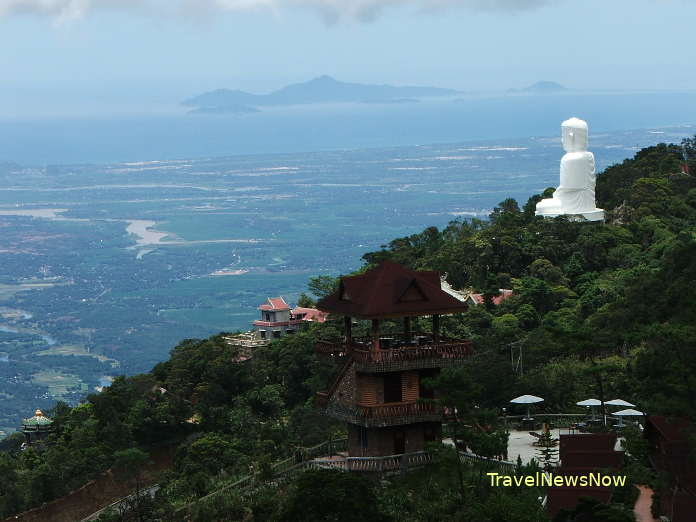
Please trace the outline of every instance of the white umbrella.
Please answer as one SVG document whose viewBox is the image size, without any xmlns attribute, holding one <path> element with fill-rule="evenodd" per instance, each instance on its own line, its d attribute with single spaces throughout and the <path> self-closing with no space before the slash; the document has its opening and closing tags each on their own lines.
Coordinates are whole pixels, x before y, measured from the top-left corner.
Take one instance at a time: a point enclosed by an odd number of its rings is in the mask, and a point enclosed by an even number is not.
<svg viewBox="0 0 696 522">
<path fill-rule="evenodd" d="M 635 405 L 621 399 L 615 399 L 613 400 L 604 402 L 605 405 L 618 406 L 622 406 L 630 408 L 635 407 Z"/>
<path fill-rule="evenodd" d="M 634 409 L 627 409 L 616 412 L 612 415 L 623 417 L 621 416 L 642 416 L 645 414 L 642 412 L 638 411 Z"/>
<path fill-rule="evenodd" d="M 579 406 L 591 407 L 595 406 L 599 406 L 603 403 L 599 400 L 595 399 L 588 399 L 575 403 Z M 590 410 L 592 411 L 592 419 L 594 422 L 595 418 L 595 414 L 594 410 Z"/>
<path fill-rule="evenodd" d="M 634 409 L 627 409 L 616 412 L 612 414 L 620 417 L 619 424 L 619 426 L 623 426 L 623 417 L 626 416 L 642 416 L 645 414 L 642 412 L 638 411 Z"/>
<path fill-rule="evenodd" d="M 509 402 L 516 404 L 528 404 L 526 405 L 542 402 L 545 400 L 543 398 L 531 395 L 524 395 L 513 399 Z M 528 405 L 527 410 L 527 418 L 531 417 L 530 416 L 530 410 Z"/>
</svg>

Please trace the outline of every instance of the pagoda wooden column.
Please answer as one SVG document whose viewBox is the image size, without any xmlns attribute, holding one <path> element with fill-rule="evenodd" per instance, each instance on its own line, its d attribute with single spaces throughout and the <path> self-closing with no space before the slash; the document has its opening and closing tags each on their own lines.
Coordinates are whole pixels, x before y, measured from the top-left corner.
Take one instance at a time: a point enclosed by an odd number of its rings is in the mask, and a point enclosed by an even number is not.
<svg viewBox="0 0 696 522">
<path fill-rule="evenodd" d="M 433 343 L 440 343 L 440 314 L 432 314 L 432 325 Z"/>
<path fill-rule="evenodd" d="M 373 350 L 380 350 L 380 333 L 379 326 L 380 322 L 379 319 L 372 319 L 371 332 L 372 344 Z"/>
<path fill-rule="evenodd" d="M 352 344 L 352 318 L 349 316 L 344 316 L 344 342 L 349 349 Z"/>
<path fill-rule="evenodd" d="M 411 325 L 411 318 L 410 316 L 406 316 L 405 318 L 404 316 L 404 333 L 405 341 L 406 343 L 410 343 L 412 338 Z"/>
</svg>

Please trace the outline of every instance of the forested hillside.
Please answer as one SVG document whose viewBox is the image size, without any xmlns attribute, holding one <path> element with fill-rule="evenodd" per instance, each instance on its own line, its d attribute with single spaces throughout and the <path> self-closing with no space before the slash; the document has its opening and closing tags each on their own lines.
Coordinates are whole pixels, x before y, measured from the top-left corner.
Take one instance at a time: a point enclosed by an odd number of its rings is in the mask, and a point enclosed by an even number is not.
<svg viewBox="0 0 696 522">
<path fill-rule="evenodd" d="M 681 144 L 650 147 L 599 175 L 597 187 L 598 206 L 607 210 L 607 224 L 534 218 L 534 205 L 543 195 L 532 196 L 522 207 L 510 198 L 498 204 L 487 221 L 457 219 L 442 231 L 431 227 L 418 234 L 393 240 L 381 250 L 363 256 L 368 267 L 386 258 L 415 269 L 434 269 L 445 273 L 452 287 L 480 291 L 486 302 L 462 315 L 443 318 L 444 334 L 473 340 L 477 355 L 462 369 L 443 372 L 437 387 L 473 421 L 484 418 L 494 431 L 490 435 L 471 434 L 470 440 L 485 454 L 495 454 L 496 418 L 514 395 L 529 393 L 545 397 L 544 409 L 551 412 L 579 411 L 575 403 L 590 396 L 631 398 L 646 412 L 696 417 L 696 205 L 696 176 L 683 173 L 684 152 L 696 159 L 696 138 Z M 75 409 L 60 403 L 52 413 L 57 429 L 45 451 L 19 451 L 16 435 L 0 443 L 0 516 L 7 516 L 59 497 L 110 467 L 138 469 L 133 463 L 147 460 L 147 452 L 159 444 L 178 445 L 172 469 L 162 476 L 156 498 L 137 507 L 136 512 L 104 519 L 177 520 L 176 510 L 252 471 L 263 481 L 270 477 L 270 464 L 302 448 L 342 436 L 343 427 L 323 416 L 313 406 L 314 393 L 325 388 L 336 368 L 313 354 L 316 337 L 338 337 L 341 317 L 255 350 L 250 359 L 221 335 L 205 340 L 184 340 L 148 374 L 118 379 L 102 393 L 91 395 Z M 309 472 L 290 485 L 261 487 L 252 498 L 231 494 L 216 504 L 191 510 L 197 520 L 430 520 L 527 521 L 546 520 L 534 489 L 488 488 L 476 472 L 461 476 L 446 451 L 434 449 L 436 465 L 404 478 L 394 478 L 378 486 L 353 475 L 330 472 Z M 638 440 L 630 440 L 634 450 L 629 472 L 644 479 L 649 472 Z M 336 281 L 325 277 L 312 279 L 305 302 L 331 291 Z M 501 288 L 512 289 L 514 295 L 496 306 L 491 302 Z M 610 520 L 631 520 L 630 515 L 618 508 Z M 428 331 L 428 321 L 415 326 Z"/>
</svg>

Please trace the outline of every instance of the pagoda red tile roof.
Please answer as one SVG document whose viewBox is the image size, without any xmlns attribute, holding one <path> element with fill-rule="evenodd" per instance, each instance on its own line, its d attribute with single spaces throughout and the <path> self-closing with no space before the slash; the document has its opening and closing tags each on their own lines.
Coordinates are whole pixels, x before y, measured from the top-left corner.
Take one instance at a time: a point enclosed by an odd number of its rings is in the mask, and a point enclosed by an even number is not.
<svg viewBox="0 0 696 522">
<path fill-rule="evenodd" d="M 442 314 L 462 313 L 468 309 L 468 305 L 441 289 L 440 274 L 436 271 L 414 271 L 389 261 L 384 261 L 376 267 L 360 275 L 342 277 L 337 291 L 317 302 L 317 308 L 327 313 L 356 317 L 365 319 Z"/>
<path fill-rule="evenodd" d="M 271 311 L 278 311 L 289 310 L 290 308 L 289 306 L 282 297 L 276 297 L 272 298 L 268 298 L 266 303 L 263 304 L 258 307 L 260 310 Z"/>
</svg>

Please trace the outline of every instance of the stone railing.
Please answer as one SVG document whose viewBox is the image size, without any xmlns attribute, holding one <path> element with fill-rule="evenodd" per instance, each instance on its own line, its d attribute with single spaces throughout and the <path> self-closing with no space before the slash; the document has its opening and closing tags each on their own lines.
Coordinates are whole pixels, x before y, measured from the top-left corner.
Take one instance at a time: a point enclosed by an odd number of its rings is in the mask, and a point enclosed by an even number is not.
<svg viewBox="0 0 696 522">
<path fill-rule="evenodd" d="M 316 469 L 336 469 L 344 471 L 363 472 L 377 472 L 404 471 L 426 465 L 431 462 L 431 457 L 425 451 L 377 457 L 348 457 L 339 460 L 321 459 L 316 459 L 307 463 L 309 468 Z"/>
<path fill-rule="evenodd" d="M 382 472 L 387 471 L 400 471 L 404 472 L 411 468 L 423 466 L 427 464 L 431 461 L 431 457 L 424 452 L 411 453 L 381 457 L 348 457 L 346 460 L 348 471 Z"/>
<path fill-rule="evenodd" d="M 596 426 L 604 426 L 604 417 L 600 412 L 596 412 L 594 421 L 590 421 L 592 415 L 588 413 L 561 413 L 557 414 L 541 413 L 532 413 L 533 419 L 540 423 L 547 422 L 555 428 L 568 428 L 580 422 L 594 422 Z M 506 416 L 498 417 L 500 421 L 508 425 L 516 425 L 526 419 L 526 415 L 515 415 L 511 416 Z M 608 426 L 622 422 L 619 417 L 608 414 L 606 417 Z M 623 423 L 627 425 L 636 423 L 624 419 Z"/>
<path fill-rule="evenodd" d="M 234 335 L 224 336 L 223 339 L 228 345 L 233 346 L 238 346 L 248 348 L 254 348 L 263 346 L 270 343 L 271 339 L 259 339 L 252 335 L 248 334 L 240 334 L 238 335 Z"/>
<path fill-rule="evenodd" d="M 469 452 L 459 451 L 459 459 L 461 463 L 475 465 L 483 465 L 487 467 L 499 469 L 497 470 L 513 475 L 517 467 L 515 463 L 481 456 Z"/>
</svg>

